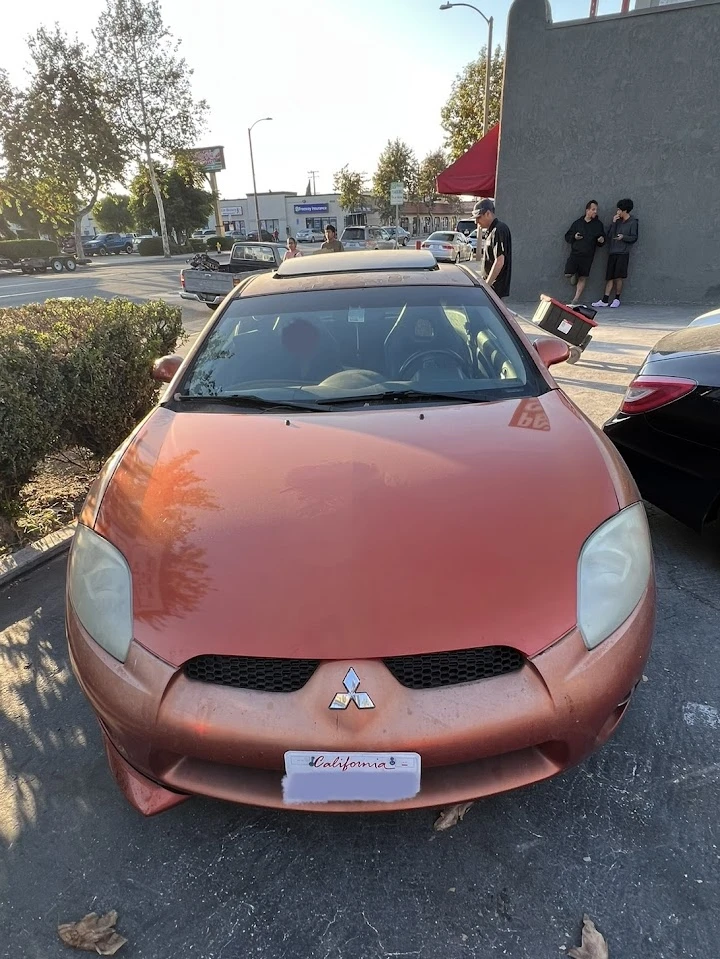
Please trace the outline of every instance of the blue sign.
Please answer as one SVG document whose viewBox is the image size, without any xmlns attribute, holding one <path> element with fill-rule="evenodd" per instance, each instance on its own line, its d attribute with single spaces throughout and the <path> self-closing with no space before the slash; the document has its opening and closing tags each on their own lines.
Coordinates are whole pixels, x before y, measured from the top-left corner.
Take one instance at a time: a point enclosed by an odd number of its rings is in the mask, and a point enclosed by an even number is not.
<svg viewBox="0 0 720 959">
<path fill-rule="evenodd" d="M 294 211 L 296 214 L 319 213 L 327 213 L 329 209 L 329 205 L 326 203 L 307 203 L 303 204 L 294 204 Z"/>
</svg>

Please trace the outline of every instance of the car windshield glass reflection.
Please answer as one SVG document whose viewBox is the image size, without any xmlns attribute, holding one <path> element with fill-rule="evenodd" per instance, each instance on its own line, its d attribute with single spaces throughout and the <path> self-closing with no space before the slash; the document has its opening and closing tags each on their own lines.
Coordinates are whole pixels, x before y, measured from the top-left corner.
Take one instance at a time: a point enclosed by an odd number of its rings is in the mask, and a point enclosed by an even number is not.
<svg viewBox="0 0 720 959">
<path fill-rule="evenodd" d="M 538 395 L 548 388 L 519 340 L 481 288 L 395 286 L 347 290 L 306 291 L 259 297 L 240 297 L 230 304 L 199 351 L 180 388 L 183 399 L 231 396 L 246 393 L 273 403 L 328 403 L 339 400 L 368 399 L 405 391 L 414 396 L 428 392 L 428 402 L 443 402 L 443 396 L 482 394 L 484 399 Z M 253 404 L 238 404 L 227 409 L 251 409 Z"/>
</svg>

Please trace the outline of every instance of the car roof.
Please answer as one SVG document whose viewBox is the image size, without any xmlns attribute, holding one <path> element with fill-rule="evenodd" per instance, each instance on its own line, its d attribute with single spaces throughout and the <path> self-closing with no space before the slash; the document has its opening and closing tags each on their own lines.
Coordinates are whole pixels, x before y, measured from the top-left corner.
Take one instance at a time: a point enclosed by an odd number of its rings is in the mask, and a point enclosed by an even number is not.
<svg viewBox="0 0 720 959">
<path fill-rule="evenodd" d="M 287 275 L 280 279 L 276 273 L 267 272 L 254 276 L 236 289 L 235 297 L 251 297 L 285 293 L 308 292 L 322 290 L 401 286 L 407 285 L 433 287 L 447 286 L 460 287 L 472 287 L 480 284 L 473 274 L 461 267 L 438 265 L 438 269 L 418 270 L 399 269 L 380 271 L 361 271 L 329 272 L 322 274 Z M 359 256 L 371 256 L 373 252 L 367 251 Z M 335 258 L 344 254 L 323 254 Z"/>
<path fill-rule="evenodd" d="M 276 279 L 283 279 L 289 276 L 314 275 L 325 275 L 339 273 L 389 272 L 398 270 L 411 271 L 437 270 L 438 266 L 433 255 L 427 251 L 408 250 L 398 251 L 377 251 L 344 252 L 328 254 L 324 253 L 284 261 L 275 274 Z"/>
</svg>

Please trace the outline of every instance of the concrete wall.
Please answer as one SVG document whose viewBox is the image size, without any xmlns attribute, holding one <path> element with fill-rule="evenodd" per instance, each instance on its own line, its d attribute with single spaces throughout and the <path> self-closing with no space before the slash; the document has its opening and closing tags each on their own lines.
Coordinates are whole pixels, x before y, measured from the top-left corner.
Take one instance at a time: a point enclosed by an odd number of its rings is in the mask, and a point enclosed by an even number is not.
<svg viewBox="0 0 720 959">
<path fill-rule="evenodd" d="M 552 25 L 550 5 L 543 0 L 515 0 L 509 13 L 497 191 L 498 214 L 513 230 L 513 300 L 534 300 L 541 291 L 567 298 L 570 289 L 562 275 L 568 249 L 562 235 L 592 197 L 600 201 L 600 217 L 607 224 L 620 197 L 633 198 L 641 236 L 631 253 L 631 269 L 624 302 L 720 305 L 720 0 L 703 0 L 587 20 Z M 587 293 L 594 299 L 603 285 L 606 255 L 601 249 L 596 256 Z"/>
</svg>

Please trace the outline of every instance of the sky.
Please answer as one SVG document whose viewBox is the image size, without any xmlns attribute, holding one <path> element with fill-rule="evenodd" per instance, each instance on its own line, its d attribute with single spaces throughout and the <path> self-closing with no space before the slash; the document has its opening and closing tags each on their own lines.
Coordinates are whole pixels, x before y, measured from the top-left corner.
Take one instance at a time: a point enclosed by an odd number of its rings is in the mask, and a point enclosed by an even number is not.
<svg viewBox="0 0 720 959">
<path fill-rule="evenodd" d="M 346 164 L 371 178 L 379 155 L 388 140 L 399 136 L 413 148 L 419 160 L 444 143 L 439 113 L 457 73 L 477 55 L 487 38 L 487 23 L 471 9 L 438 10 L 441 0 L 238 0 L 202 4 L 194 0 L 162 0 L 163 17 L 172 34 L 182 42 L 181 52 L 193 69 L 193 93 L 209 103 L 205 129 L 196 146 L 224 145 L 227 169 L 217 176 L 222 198 L 241 197 L 252 191 L 247 129 L 260 116 L 274 119 L 254 127 L 253 142 L 258 191 L 305 191 L 309 170 L 316 170 L 316 193 L 331 192 L 334 172 Z M 64 31 L 88 41 L 104 3 L 100 0 L 76 0 L 65 4 L 52 0 L 32 0 L 15 21 L 3 20 L 3 64 L 15 85 L 26 83 L 28 60 L 26 37 L 40 27 L 58 23 Z M 476 0 L 475 5 L 494 20 L 494 43 L 504 45 L 509 0 Z M 590 0 L 551 0 L 554 21 L 581 18 L 588 15 Z M 601 14 L 619 10 L 620 0 L 600 0 Z"/>
</svg>

